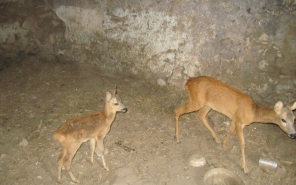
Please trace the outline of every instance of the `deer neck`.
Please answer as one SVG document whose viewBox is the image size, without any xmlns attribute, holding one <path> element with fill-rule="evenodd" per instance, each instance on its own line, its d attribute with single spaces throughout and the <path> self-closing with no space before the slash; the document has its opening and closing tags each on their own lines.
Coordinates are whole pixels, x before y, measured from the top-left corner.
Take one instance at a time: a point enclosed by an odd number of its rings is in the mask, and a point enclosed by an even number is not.
<svg viewBox="0 0 296 185">
<path fill-rule="evenodd" d="M 277 120 L 277 117 L 274 110 L 269 108 L 265 108 L 258 105 L 253 106 L 255 107 L 254 114 L 255 115 L 254 118 L 253 122 L 264 123 L 274 123 L 276 124 L 275 120 Z"/>
<path fill-rule="evenodd" d="M 115 113 L 111 110 L 110 112 L 110 109 L 107 104 L 106 104 L 104 108 L 103 113 L 106 119 L 107 124 L 110 125 L 111 125 L 115 118 L 116 113 Z"/>
</svg>

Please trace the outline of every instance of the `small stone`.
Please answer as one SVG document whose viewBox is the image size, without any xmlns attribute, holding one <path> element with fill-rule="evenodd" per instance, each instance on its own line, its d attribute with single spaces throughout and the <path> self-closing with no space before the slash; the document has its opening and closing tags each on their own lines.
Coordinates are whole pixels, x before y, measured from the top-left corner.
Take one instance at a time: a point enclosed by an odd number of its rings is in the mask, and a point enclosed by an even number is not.
<svg viewBox="0 0 296 185">
<path fill-rule="evenodd" d="M 197 154 L 194 154 L 190 157 L 189 161 L 188 161 L 190 166 L 195 167 L 201 167 L 205 165 L 206 163 L 206 162 L 205 158 Z"/>
<path fill-rule="evenodd" d="M 161 86 L 165 86 L 166 84 L 166 82 L 162 79 L 158 79 L 157 82 L 158 85 Z"/>
<path fill-rule="evenodd" d="M 268 35 L 264 33 L 259 37 L 259 40 L 263 42 L 267 42 L 268 40 Z"/>
<path fill-rule="evenodd" d="M 25 139 L 23 139 L 19 144 L 19 146 L 24 146 L 24 147 L 28 145 L 28 141 Z"/>
<path fill-rule="evenodd" d="M 6 154 L 1 154 L 0 159 L 4 159 L 6 156 Z"/>
<path fill-rule="evenodd" d="M 282 55 L 281 51 L 277 51 L 277 55 L 278 57 L 282 57 Z"/>
<path fill-rule="evenodd" d="M 37 176 L 38 179 L 42 180 L 42 176 Z"/>
<path fill-rule="evenodd" d="M 224 121 L 226 122 L 222 122 L 227 126 L 231 125 L 230 124 L 230 122 L 228 121 Z"/>
</svg>

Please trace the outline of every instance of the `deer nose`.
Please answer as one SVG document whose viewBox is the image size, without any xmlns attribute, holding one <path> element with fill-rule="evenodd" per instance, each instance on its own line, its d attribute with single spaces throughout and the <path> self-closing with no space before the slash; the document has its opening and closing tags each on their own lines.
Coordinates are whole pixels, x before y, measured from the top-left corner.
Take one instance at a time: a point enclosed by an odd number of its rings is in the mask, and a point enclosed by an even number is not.
<svg viewBox="0 0 296 185">
<path fill-rule="evenodd" d="M 296 137 L 296 133 L 292 134 L 288 134 L 289 137 L 293 139 L 295 139 Z"/>
<path fill-rule="evenodd" d="M 125 108 L 121 110 L 123 111 L 121 112 L 126 113 L 128 109 L 126 108 Z M 296 138 L 296 135 L 295 136 Z"/>
</svg>

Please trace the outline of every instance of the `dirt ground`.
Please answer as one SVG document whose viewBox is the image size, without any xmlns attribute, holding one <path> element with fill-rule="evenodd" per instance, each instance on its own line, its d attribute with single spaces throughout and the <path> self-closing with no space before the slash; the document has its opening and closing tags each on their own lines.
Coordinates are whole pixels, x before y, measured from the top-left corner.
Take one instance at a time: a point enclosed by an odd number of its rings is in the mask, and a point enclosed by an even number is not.
<svg viewBox="0 0 296 185">
<path fill-rule="evenodd" d="M 76 116 L 93 113 L 102 110 L 106 92 L 114 90 L 116 84 L 118 88 L 118 94 L 128 109 L 128 113 L 118 113 L 109 133 L 105 139 L 105 147 L 107 151 L 105 157 L 110 170 L 108 172 L 102 167 L 101 158 L 96 156 L 94 166 L 90 162 L 90 150 L 88 142 L 83 144 L 74 158 L 72 165 L 72 171 L 82 184 L 122 185 L 133 184 L 166 184 L 173 185 L 186 184 L 190 185 L 203 184 L 203 177 L 208 170 L 218 167 L 225 168 L 238 175 L 246 185 L 261 184 L 295 184 L 296 176 L 296 140 L 291 139 L 275 125 L 261 124 L 256 123 L 246 127 L 244 131 L 246 143 L 246 160 L 250 173 L 244 174 L 241 165 L 241 154 L 237 137 L 235 133 L 225 148 L 213 140 L 210 134 L 202 124 L 196 119 L 196 112 L 180 117 L 180 134 L 182 143 L 178 144 L 174 139 L 174 126 L 173 109 L 186 102 L 186 94 L 167 87 L 159 87 L 139 77 L 123 73 L 112 74 L 104 73 L 103 68 L 81 63 L 54 63 L 38 62 L 29 59 L 19 64 L 15 64 L 0 71 L 0 177 L 0 184 L 31 184 L 57 184 L 57 158 L 60 152 L 60 144 L 52 138 L 53 132 L 65 121 Z M 229 119 L 218 113 L 211 111 L 208 119 L 222 141 L 225 137 L 229 128 Z M 265 171 L 259 167 L 258 162 L 261 156 L 270 158 L 278 162 L 278 166 L 275 170 Z M 191 156 L 205 157 L 206 163 L 203 167 L 192 167 L 189 163 Z M 74 184 L 64 169 L 62 175 L 63 184 Z"/>
</svg>

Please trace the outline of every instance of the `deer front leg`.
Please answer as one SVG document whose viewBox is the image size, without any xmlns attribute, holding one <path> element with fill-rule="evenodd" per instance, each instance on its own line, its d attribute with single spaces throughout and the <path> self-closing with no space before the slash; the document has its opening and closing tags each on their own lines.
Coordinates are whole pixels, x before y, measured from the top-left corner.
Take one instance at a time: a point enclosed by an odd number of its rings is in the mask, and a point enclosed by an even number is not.
<svg viewBox="0 0 296 185">
<path fill-rule="evenodd" d="M 245 155 L 245 142 L 243 134 L 243 127 L 245 127 L 241 124 L 237 124 L 237 121 L 235 125 L 236 129 L 236 130 L 239 140 L 241 149 L 242 157 L 242 166 L 244 170 L 244 173 L 248 173 L 249 171 L 246 164 Z"/>
<path fill-rule="evenodd" d="M 104 167 L 108 172 L 109 170 L 109 169 L 106 164 L 104 156 L 104 151 L 103 138 L 101 138 L 97 137 L 97 145 L 101 153 L 102 162 Z"/>
</svg>

